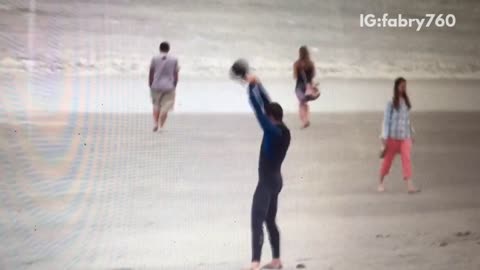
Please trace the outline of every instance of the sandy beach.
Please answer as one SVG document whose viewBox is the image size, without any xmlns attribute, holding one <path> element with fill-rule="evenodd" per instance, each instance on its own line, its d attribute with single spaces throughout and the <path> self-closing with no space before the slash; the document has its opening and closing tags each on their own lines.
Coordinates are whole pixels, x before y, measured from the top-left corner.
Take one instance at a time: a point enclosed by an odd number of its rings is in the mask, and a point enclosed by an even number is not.
<svg viewBox="0 0 480 270">
<path fill-rule="evenodd" d="M 242 88 L 228 78 L 228 69 L 239 56 L 247 58 L 274 100 L 283 104 L 292 133 L 292 145 L 284 165 L 284 188 L 280 197 L 278 220 L 282 235 L 282 255 L 286 270 L 302 266 L 314 270 L 480 270 L 480 91 L 480 1 L 396 0 L 301 0 L 201 0 L 0 0 L 0 270 L 35 269 L 113 270 L 162 269 L 208 269 L 235 270 L 250 265 L 250 206 L 257 179 L 257 162 L 261 135 Z M 391 98 L 394 78 L 404 75 L 413 104 L 413 122 L 418 133 L 413 150 L 414 180 L 423 192 L 414 196 L 406 194 L 397 158 L 384 195 L 376 193 L 380 123 L 386 101 Z M 163 40 L 169 41 L 181 67 L 174 114 L 163 132 L 152 134 L 151 106 L 147 81 L 149 63 Z M 307 130 L 299 130 L 292 68 L 300 45 L 309 46 L 323 96 L 312 105 L 313 125 Z M 428 13 L 457 18 L 454 27 L 431 26 L 418 31 L 413 28 L 363 28 L 359 20 L 363 14 L 402 16 L 406 18 L 424 18 Z M 263 257 L 265 262 L 271 258 L 267 241 Z"/>
<path fill-rule="evenodd" d="M 165 131 L 157 134 L 151 133 L 151 120 L 148 114 L 105 114 L 73 114 L 42 116 L 22 116 L 4 115 L 0 129 L 0 240 L 0 269 L 240 269 L 248 264 L 250 253 L 249 215 L 252 195 L 257 181 L 256 170 L 261 133 L 252 115 L 205 114 L 200 116 L 175 114 Z M 298 264 L 304 264 L 307 269 L 437 269 L 455 269 L 476 270 L 480 268 L 480 203 L 479 193 L 480 135 L 479 113 L 438 113 L 414 113 L 413 118 L 418 134 L 413 153 L 414 179 L 423 192 L 414 196 L 406 194 L 400 173 L 400 163 L 398 158 L 387 184 L 388 193 L 379 195 L 375 191 L 379 161 L 377 157 L 381 113 L 335 113 L 315 114 L 312 127 L 306 131 L 299 130 L 296 116 L 289 115 L 286 121 L 292 130 L 293 142 L 284 166 L 285 185 L 281 195 L 278 219 L 282 234 L 282 254 L 287 269 L 295 269 Z M 269 245 L 265 242 L 263 257 L 266 262 L 270 257 Z"/>
</svg>

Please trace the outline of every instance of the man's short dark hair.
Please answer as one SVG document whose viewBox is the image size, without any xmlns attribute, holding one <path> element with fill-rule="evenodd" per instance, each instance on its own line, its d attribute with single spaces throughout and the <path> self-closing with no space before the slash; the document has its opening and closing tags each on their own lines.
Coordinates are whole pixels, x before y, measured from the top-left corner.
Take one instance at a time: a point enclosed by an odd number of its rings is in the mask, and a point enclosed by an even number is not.
<svg viewBox="0 0 480 270">
<path fill-rule="evenodd" d="M 265 111 L 266 115 L 271 117 L 277 121 L 283 121 L 283 110 L 280 104 L 279 104 L 275 102 L 271 102 L 271 103 L 265 105 Z"/>
<path fill-rule="evenodd" d="M 162 42 L 159 47 L 160 51 L 160 52 L 164 52 L 165 53 L 169 52 L 170 48 L 170 46 L 168 42 Z"/>
<path fill-rule="evenodd" d="M 230 69 L 230 76 L 234 78 L 238 78 L 245 79 L 246 76 L 249 72 L 249 66 L 248 62 L 244 59 L 238 59 L 238 60 L 234 62 Z"/>
</svg>

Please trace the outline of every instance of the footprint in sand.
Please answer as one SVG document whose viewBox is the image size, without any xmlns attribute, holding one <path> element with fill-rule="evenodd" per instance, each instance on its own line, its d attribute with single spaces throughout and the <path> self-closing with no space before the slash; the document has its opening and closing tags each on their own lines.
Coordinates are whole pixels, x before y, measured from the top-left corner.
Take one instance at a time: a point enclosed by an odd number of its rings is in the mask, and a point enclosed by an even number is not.
<svg viewBox="0 0 480 270">
<path fill-rule="evenodd" d="M 467 231 L 463 232 L 457 232 L 456 235 L 458 237 L 466 237 L 471 235 L 471 232 L 470 231 Z"/>
<path fill-rule="evenodd" d="M 384 234 L 378 234 L 377 233 L 376 238 L 389 238 L 390 236 L 390 234 L 382 235 Z"/>
<path fill-rule="evenodd" d="M 456 244 L 464 242 L 468 242 L 477 240 L 477 239 L 470 237 L 474 235 L 473 234 L 471 231 L 466 231 L 462 232 L 458 232 L 454 234 L 455 238 L 449 237 L 450 238 L 439 243 L 440 248 L 441 247 L 444 247 L 450 244 Z"/>
<path fill-rule="evenodd" d="M 296 265 L 296 269 L 305 269 L 306 268 L 305 264 L 301 263 Z"/>
</svg>

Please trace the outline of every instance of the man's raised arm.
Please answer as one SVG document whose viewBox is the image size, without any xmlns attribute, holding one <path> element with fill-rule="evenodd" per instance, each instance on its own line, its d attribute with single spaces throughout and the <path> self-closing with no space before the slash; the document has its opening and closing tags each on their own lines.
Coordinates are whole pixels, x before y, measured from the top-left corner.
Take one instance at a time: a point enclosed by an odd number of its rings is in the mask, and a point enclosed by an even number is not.
<svg viewBox="0 0 480 270">
<path fill-rule="evenodd" d="M 257 119 L 259 121 L 260 125 L 264 131 L 264 132 L 268 132 L 278 134 L 280 133 L 280 131 L 270 120 L 266 115 L 264 111 L 264 109 L 260 104 L 259 99 L 263 99 L 261 91 L 259 86 L 258 84 L 252 87 L 249 87 L 249 99 L 252 106 Z M 262 91 L 265 93 L 266 95 L 266 91 Z M 264 97 L 268 98 L 268 95 Z M 268 99 L 268 101 L 267 105 L 270 101 Z"/>
<path fill-rule="evenodd" d="M 264 105 L 271 103 L 271 99 L 268 94 L 266 90 L 261 83 L 257 85 L 258 87 L 259 93 Z"/>
</svg>

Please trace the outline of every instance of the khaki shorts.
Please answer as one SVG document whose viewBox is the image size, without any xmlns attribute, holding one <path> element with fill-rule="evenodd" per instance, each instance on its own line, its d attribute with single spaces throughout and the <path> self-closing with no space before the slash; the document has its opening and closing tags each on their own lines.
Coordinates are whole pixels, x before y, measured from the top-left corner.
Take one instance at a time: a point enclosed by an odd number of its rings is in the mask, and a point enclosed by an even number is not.
<svg viewBox="0 0 480 270">
<path fill-rule="evenodd" d="M 158 110 L 162 113 L 166 113 L 172 110 L 174 106 L 175 98 L 175 91 L 169 91 L 165 92 L 161 91 L 151 91 L 152 105 L 153 103 L 154 108 Z"/>
</svg>

